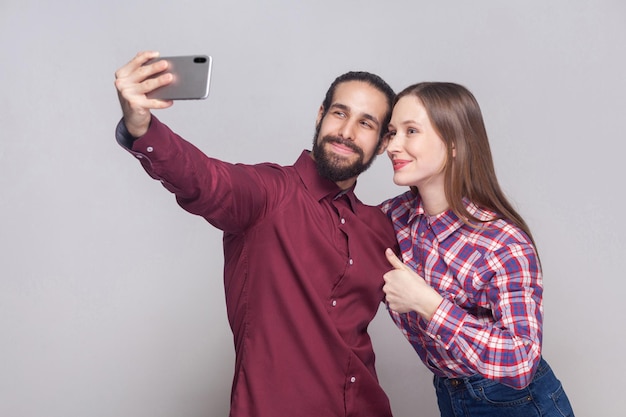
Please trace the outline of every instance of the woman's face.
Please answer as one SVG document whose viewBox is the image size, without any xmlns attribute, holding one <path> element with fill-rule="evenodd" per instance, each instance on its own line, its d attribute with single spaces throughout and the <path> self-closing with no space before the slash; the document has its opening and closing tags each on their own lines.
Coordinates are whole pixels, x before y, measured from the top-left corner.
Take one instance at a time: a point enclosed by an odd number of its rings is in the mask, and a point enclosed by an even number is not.
<svg viewBox="0 0 626 417">
<path fill-rule="evenodd" d="M 389 127 L 389 140 L 387 148 L 387 153 L 392 163 L 394 171 L 393 180 L 395 184 L 405 186 L 417 186 L 421 193 L 426 187 L 430 189 L 434 187 L 443 193 L 444 181 L 443 172 L 447 158 L 447 150 L 444 142 L 433 127 L 423 104 L 417 97 L 409 95 L 400 99 L 394 107 Z"/>
</svg>

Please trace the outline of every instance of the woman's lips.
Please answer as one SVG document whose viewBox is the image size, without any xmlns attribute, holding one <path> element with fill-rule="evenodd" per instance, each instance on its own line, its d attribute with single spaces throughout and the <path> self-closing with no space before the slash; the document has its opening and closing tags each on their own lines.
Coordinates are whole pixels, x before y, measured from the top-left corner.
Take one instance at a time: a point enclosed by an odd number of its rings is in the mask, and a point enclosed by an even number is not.
<svg viewBox="0 0 626 417">
<path fill-rule="evenodd" d="M 405 166 L 411 162 L 407 160 L 393 160 L 392 163 L 394 171 L 400 170 L 401 169 Z"/>
</svg>

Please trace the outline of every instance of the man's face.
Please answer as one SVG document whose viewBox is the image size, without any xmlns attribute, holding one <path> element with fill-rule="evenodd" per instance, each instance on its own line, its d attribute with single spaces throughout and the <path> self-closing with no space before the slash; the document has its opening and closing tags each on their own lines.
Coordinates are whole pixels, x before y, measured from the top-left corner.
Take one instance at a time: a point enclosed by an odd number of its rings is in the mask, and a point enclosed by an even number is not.
<svg viewBox="0 0 626 417">
<path fill-rule="evenodd" d="M 337 183 L 341 188 L 347 188 L 353 184 L 359 174 L 365 171 L 372 163 L 376 155 L 381 153 L 383 149 L 378 149 L 378 142 L 384 118 L 388 108 L 387 98 L 382 92 L 367 83 L 359 81 L 347 81 L 337 86 L 329 109 L 320 108 L 317 121 L 316 130 L 313 146 L 313 155 L 321 175 Z"/>
</svg>

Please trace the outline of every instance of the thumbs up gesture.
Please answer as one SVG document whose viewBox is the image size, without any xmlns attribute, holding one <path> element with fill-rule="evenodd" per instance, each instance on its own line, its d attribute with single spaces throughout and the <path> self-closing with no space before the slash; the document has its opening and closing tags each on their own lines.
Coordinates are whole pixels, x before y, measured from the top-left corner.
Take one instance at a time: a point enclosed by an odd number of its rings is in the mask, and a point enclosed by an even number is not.
<svg viewBox="0 0 626 417">
<path fill-rule="evenodd" d="M 383 275 L 384 283 L 383 290 L 386 296 L 386 300 L 390 309 L 399 313 L 405 313 L 414 311 L 421 315 L 425 320 L 430 320 L 434 314 L 443 299 L 443 297 L 434 289 L 419 275 L 397 257 L 391 249 L 386 249 L 385 254 L 389 262 L 393 269 Z"/>
</svg>

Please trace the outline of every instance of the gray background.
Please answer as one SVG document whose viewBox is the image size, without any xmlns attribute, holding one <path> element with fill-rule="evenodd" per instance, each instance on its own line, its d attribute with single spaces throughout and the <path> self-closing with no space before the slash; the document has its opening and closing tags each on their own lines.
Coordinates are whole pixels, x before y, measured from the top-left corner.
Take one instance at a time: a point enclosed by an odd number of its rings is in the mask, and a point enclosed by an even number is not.
<svg viewBox="0 0 626 417">
<path fill-rule="evenodd" d="M 234 354 L 223 301 L 221 233 L 178 208 L 170 194 L 145 174 L 136 161 L 116 144 L 112 135 L 120 114 L 113 83 L 114 71 L 142 49 L 158 49 L 164 54 L 210 53 L 214 57 L 213 83 L 208 101 L 179 103 L 157 115 L 208 154 L 230 161 L 291 163 L 311 144 L 316 113 L 328 85 L 338 74 L 355 68 L 380 73 L 397 91 L 416 81 L 435 80 L 462 82 L 475 93 L 483 109 L 502 186 L 529 223 L 538 242 L 545 273 L 545 354 L 565 386 L 579 416 L 624 416 L 621 381 L 626 372 L 623 323 L 625 232 L 623 214 L 626 24 L 626 7 L 624 1 L 388 1 L 350 0 L 198 1 L 110 0 L 106 2 L 0 0 L 0 191 L 0 415 L 10 417 L 136 416 L 223 416 L 227 415 Z M 371 327 L 381 383 L 389 394 L 396 416 L 436 416 L 431 377 L 382 309 Z M 404 190 L 391 184 L 392 171 L 385 155 L 359 181 L 357 192 L 365 202 L 375 204 Z"/>
</svg>

